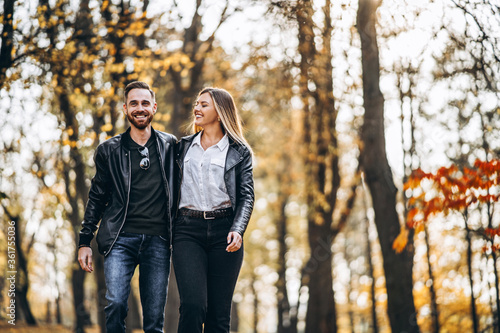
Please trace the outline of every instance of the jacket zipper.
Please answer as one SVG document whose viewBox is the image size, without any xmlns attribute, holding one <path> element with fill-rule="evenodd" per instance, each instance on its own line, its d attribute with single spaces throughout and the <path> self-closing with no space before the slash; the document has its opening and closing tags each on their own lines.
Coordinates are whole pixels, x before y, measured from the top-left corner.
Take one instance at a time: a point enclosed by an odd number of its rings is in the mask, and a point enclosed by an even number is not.
<svg viewBox="0 0 500 333">
<path fill-rule="evenodd" d="M 171 246 L 172 238 L 172 224 L 171 207 L 169 185 L 166 177 L 165 172 L 163 165 L 163 160 L 160 151 L 159 144 L 159 140 L 157 136 L 156 138 L 157 142 L 157 151 L 159 158 L 160 162 L 160 166 L 164 183 L 166 194 L 168 202 L 168 208 L 169 222 L 170 226 L 169 231 L 170 240 L 169 241 Z"/>
<path fill-rule="evenodd" d="M 184 159 L 186 155 L 185 153 L 186 153 L 192 143 L 192 141 L 189 141 L 189 146 L 186 150 L 186 147 L 182 152 L 182 159 L 176 160 L 176 164 L 177 163 L 179 167 L 180 173 L 179 178 L 180 176 L 180 181 L 178 191 L 178 198 L 176 208 L 176 214 L 177 216 L 178 209 L 180 203 L 181 193 L 181 189 L 183 181 L 183 171 Z"/>
<path fill-rule="evenodd" d="M 179 178 L 180 176 L 180 180 L 178 192 L 178 198 L 176 208 L 176 216 L 177 214 L 178 209 L 180 202 L 180 200 L 181 188 L 183 180 L 183 166 L 180 165 L 182 164 L 178 162 L 180 161 L 176 161 L 179 167 L 180 173 Z"/>
</svg>

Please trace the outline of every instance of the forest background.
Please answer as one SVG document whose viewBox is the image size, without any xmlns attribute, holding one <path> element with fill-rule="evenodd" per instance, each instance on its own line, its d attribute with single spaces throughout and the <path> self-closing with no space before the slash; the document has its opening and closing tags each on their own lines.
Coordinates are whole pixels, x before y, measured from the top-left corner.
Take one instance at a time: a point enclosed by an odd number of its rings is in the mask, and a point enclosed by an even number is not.
<svg viewBox="0 0 500 333">
<path fill-rule="evenodd" d="M 129 0 L 4 0 L 0 2 L 1 47 L 0 52 L 0 195 L 2 222 L 0 229 L 0 331 L 103 332 L 104 285 L 101 255 L 94 256 L 95 271 L 91 276 L 82 271 L 75 260 L 77 239 L 94 169 L 93 154 L 98 144 L 128 128 L 122 110 L 123 86 L 136 79 L 148 82 L 157 94 L 158 111 L 152 126 L 175 134 L 178 138 L 185 135 L 196 93 L 205 85 L 227 88 L 235 97 L 245 123 L 247 137 L 255 152 L 255 209 L 245 237 L 245 259 L 233 303 L 232 331 L 242 332 L 499 332 L 500 305 L 498 268 L 500 218 L 496 210 L 499 198 L 500 42 L 500 2 L 496 0 L 297 0 L 193 0 L 189 1 Z M 129 302 L 128 331 L 141 331 L 141 314 L 136 275 Z M 178 299 L 172 274 L 166 311 L 166 332 L 175 332 Z"/>
</svg>

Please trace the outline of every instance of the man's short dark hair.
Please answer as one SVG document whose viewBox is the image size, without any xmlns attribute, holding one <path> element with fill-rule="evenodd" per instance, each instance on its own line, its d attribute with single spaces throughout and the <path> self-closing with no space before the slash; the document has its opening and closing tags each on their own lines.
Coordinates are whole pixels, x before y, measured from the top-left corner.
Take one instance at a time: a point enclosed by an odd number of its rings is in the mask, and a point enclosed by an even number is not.
<svg viewBox="0 0 500 333">
<path fill-rule="evenodd" d="M 144 89 L 149 91 L 152 97 L 154 103 L 155 99 L 155 94 L 148 84 L 144 82 L 140 81 L 135 81 L 130 83 L 125 87 L 124 94 L 124 102 L 126 105 L 129 92 L 133 89 Z"/>
</svg>

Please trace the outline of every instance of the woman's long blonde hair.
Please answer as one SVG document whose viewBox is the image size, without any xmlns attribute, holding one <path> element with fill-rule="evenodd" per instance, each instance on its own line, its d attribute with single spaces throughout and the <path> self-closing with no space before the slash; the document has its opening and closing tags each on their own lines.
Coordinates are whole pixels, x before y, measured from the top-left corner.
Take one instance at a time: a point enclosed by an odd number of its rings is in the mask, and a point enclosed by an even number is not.
<svg viewBox="0 0 500 333">
<path fill-rule="evenodd" d="M 236 142 L 247 147 L 252 154 L 252 149 L 244 137 L 243 133 L 243 129 L 236 105 L 233 98 L 230 93 L 223 89 L 211 87 L 205 87 L 198 93 L 198 98 L 205 93 L 209 93 L 214 103 L 214 106 L 218 116 L 220 118 L 223 130 L 228 136 Z M 193 119 L 192 128 L 194 134 L 204 129 L 195 124 Z"/>
</svg>

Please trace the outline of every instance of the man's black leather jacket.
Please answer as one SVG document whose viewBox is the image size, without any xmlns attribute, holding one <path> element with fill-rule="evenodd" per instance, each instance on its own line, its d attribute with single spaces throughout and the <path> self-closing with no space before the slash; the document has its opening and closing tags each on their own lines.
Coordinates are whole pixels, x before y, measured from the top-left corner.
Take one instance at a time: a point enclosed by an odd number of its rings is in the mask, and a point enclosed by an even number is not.
<svg viewBox="0 0 500 333">
<path fill-rule="evenodd" d="M 225 163 L 224 180 L 234 213 L 234 219 L 230 231 L 235 231 L 239 233 L 243 236 L 251 216 L 253 210 L 254 200 L 254 190 L 253 173 L 252 156 L 248 148 L 235 142 L 229 137 L 229 146 Z M 201 132 L 190 136 L 184 137 L 180 140 L 177 155 L 177 163 L 180 170 L 178 174 L 176 187 L 179 192 L 176 199 L 180 200 L 180 191 L 183 172 L 184 158 L 195 136 Z M 178 208 L 178 201 L 176 205 Z"/>
<path fill-rule="evenodd" d="M 92 181 L 89 193 L 89 197 L 80 234 L 79 247 L 89 246 L 100 221 L 101 221 L 96 238 L 100 254 L 106 255 L 110 252 L 125 222 L 129 201 L 131 178 L 131 165 L 130 153 L 122 133 L 104 142 L 97 147 L 94 158 L 96 169 L 96 173 Z M 152 129 L 156 137 L 158 153 L 162 172 L 161 176 L 165 189 L 167 200 L 166 204 L 169 208 L 168 220 L 166 225 L 169 229 L 167 233 L 171 235 L 171 227 L 173 206 L 177 201 L 175 196 L 177 191 L 173 188 L 176 170 L 175 165 L 175 145 L 177 140 L 173 135 Z"/>
</svg>

